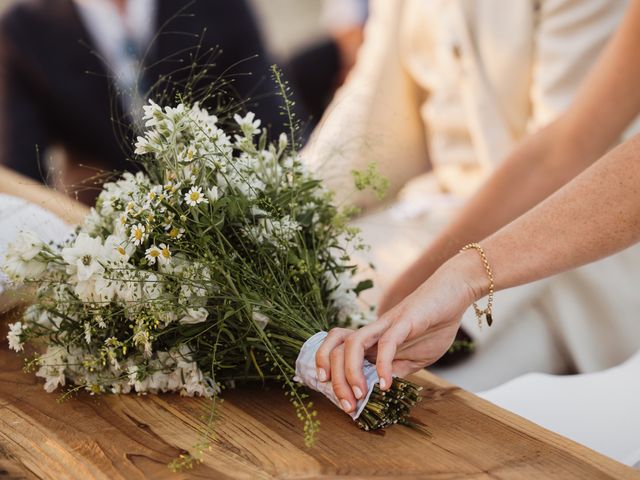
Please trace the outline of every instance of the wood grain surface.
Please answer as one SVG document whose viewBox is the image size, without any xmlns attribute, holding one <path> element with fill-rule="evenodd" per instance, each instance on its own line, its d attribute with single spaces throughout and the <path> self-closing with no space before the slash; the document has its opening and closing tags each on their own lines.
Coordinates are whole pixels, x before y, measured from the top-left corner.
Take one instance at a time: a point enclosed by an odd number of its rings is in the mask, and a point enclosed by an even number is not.
<svg viewBox="0 0 640 480">
<path fill-rule="evenodd" d="M 226 392 L 216 425 L 217 434 L 202 464 L 190 471 L 174 474 L 166 467 L 170 461 L 197 442 L 204 424 L 203 411 L 206 401 L 171 395 L 147 396 L 92 396 L 83 394 L 59 404 L 57 394 L 47 394 L 36 376 L 22 372 L 22 358 L 8 351 L 3 324 L 0 354 L 0 478 L 91 479 L 161 479 L 166 478 L 253 479 L 285 478 L 290 479 L 370 478 L 489 479 L 605 479 L 640 478 L 637 472 L 496 407 L 425 372 L 413 378 L 424 387 L 424 400 L 415 411 L 415 418 L 428 426 L 431 436 L 403 426 L 395 426 L 380 434 L 365 433 L 353 425 L 348 417 L 327 401 L 318 398 L 316 404 L 322 424 L 317 443 L 312 449 L 304 446 L 301 425 L 280 389 L 242 389 Z"/>
</svg>

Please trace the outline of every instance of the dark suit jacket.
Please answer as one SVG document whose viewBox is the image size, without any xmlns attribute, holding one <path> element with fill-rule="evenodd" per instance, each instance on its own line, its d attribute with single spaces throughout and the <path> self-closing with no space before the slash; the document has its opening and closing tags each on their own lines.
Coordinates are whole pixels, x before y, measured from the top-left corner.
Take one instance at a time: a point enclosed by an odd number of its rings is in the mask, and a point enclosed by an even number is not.
<svg viewBox="0 0 640 480">
<path fill-rule="evenodd" d="M 28 0 L 19 2 L 6 12 L 0 22 L 0 162 L 26 175 L 43 180 L 43 171 L 37 160 L 36 145 L 41 153 L 50 145 L 61 144 L 72 158 L 79 158 L 112 169 L 136 169 L 128 160 L 133 132 L 104 65 L 92 51 L 92 41 L 81 20 L 72 0 Z M 195 47 L 201 42 L 200 52 L 203 57 L 210 48 L 218 46 L 222 49 L 209 73 L 211 79 L 225 72 L 239 101 L 249 99 L 246 107 L 256 112 L 265 125 L 273 125 L 274 133 L 282 129 L 283 119 L 279 112 L 280 100 L 270 76 L 269 67 L 256 24 L 245 0 L 158 0 L 156 27 L 162 31 L 152 46 L 146 61 L 145 80 L 150 85 L 158 82 L 163 87 L 183 84 L 189 73 Z M 114 129 L 111 117 L 122 120 L 121 127 Z M 161 87 L 150 93 L 151 99 L 162 94 Z M 206 86 L 210 79 L 201 79 L 198 87 Z"/>
</svg>

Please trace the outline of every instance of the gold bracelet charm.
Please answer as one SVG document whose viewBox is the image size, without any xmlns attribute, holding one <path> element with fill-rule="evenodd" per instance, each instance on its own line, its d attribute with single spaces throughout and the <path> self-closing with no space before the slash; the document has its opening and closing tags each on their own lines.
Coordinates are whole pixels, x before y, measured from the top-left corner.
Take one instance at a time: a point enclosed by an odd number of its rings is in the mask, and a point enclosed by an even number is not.
<svg viewBox="0 0 640 480">
<path fill-rule="evenodd" d="M 484 316 L 489 327 L 493 324 L 492 311 L 494 288 L 494 280 L 492 271 L 483 248 L 477 243 L 472 243 L 463 247 L 460 251 L 461 252 L 471 249 L 475 249 L 481 257 L 483 264 L 489 280 L 488 302 L 486 309 L 480 309 L 475 301 L 472 303 L 478 322 L 479 328 L 482 328 L 482 317 Z"/>
</svg>

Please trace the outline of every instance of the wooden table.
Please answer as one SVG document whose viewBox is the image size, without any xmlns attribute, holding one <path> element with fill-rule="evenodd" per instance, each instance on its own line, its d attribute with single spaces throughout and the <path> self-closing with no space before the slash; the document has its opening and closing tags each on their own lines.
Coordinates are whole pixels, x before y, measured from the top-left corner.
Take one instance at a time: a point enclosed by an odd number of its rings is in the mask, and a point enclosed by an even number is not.
<svg viewBox="0 0 640 480">
<path fill-rule="evenodd" d="M 146 396 L 91 396 L 83 394 L 59 404 L 57 395 L 44 392 L 41 381 L 32 374 L 22 373 L 22 359 L 8 350 L 3 326 L 0 353 L 0 478 L 97 479 L 181 478 L 242 479 L 293 478 L 347 478 L 516 479 L 573 479 L 640 478 L 637 472 L 494 406 L 425 372 L 414 377 L 424 387 L 425 399 L 415 411 L 415 416 L 429 427 L 431 438 L 404 426 L 395 426 L 380 434 L 365 433 L 354 426 L 348 417 L 326 401 L 319 399 L 316 403 L 322 423 L 317 445 L 305 449 L 300 423 L 280 390 L 245 389 L 227 392 L 217 425 L 217 435 L 202 464 L 188 472 L 172 474 L 166 466 L 169 462 L 198 441 L 205 400 L 180 397 L 176 395 Z"/>
</svg>

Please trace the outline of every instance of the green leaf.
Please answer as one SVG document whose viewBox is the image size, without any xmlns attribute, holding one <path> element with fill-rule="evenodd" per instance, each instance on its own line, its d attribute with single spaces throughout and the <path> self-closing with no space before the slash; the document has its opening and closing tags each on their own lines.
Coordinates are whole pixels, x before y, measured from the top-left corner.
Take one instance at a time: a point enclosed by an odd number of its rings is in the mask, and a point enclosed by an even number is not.
<svg viewBox="0 0 640 480">
<path fill-rule="evenodd" d="M 374 285 L 372 280 L 370 279 L 360 281 L 357 285 L 353 290 L 356 295 L 358 295 L 363 291 L 373 288 Z"/>
</svg>

